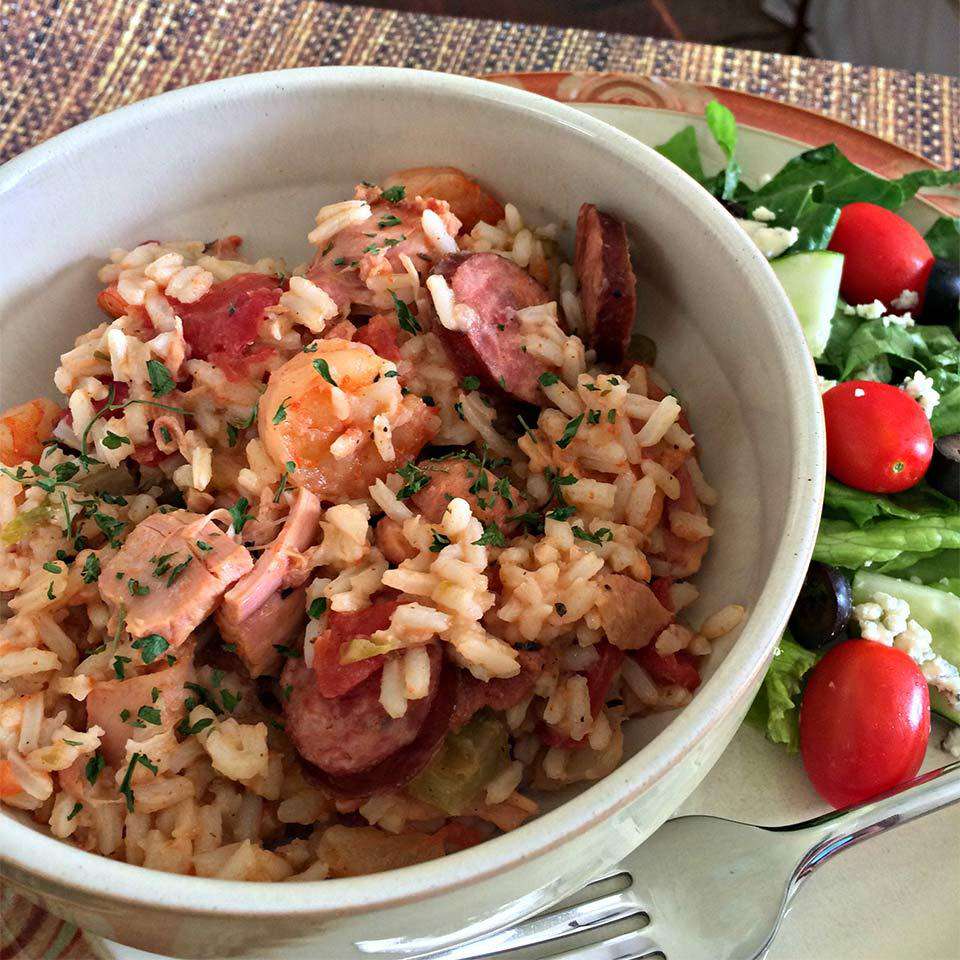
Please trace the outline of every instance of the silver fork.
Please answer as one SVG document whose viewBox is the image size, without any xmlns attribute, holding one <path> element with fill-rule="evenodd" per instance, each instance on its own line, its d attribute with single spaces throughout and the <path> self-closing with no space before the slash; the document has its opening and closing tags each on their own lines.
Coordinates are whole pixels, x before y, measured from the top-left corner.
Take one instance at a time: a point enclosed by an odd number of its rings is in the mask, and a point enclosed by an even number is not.
<svg viewBox="0 0 960 960">
<path fill-rule="evenodd" d="M 504 930 L 447 949 L 420 955 L 425 960 L 523 960 L 548 957 L 554 960 L 637 960 L 664 955 L 668 960 L 756 960 L 766 953 L 800 884 L 822 863 L 844 848 L 960 801 L 960 760 L 925 774 L 872 801 L 789 826 L 764 827 L 707 816 L 686 816 L 671 820 L 614 868 L 556 907 Z"/>
</svg>

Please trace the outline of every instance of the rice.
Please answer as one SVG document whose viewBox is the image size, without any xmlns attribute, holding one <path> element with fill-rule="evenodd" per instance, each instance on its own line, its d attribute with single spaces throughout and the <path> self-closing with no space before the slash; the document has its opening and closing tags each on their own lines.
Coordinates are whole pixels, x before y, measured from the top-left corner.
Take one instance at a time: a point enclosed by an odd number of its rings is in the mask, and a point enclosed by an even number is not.
<svg viewBox="0 0 960 960">
<path fill-rule="evenodd" d="M 360 186 L 355 198 L 322 206 L 308 240 L 318 248 L 313 262 L 288 272 L 279 258 L 241 256 L 238 238 L 152 242 L 113 251 L 99 273 L 107 318 L 60 356 L 54 379 L 64 407 L 40 400 L 0 416 L 0 601 L 0 752 L 7 803 L 78 848 L 181 875 L 280 882 L 359 874 L 438 857 L 479 832 L 514 829 L 539 810 L 530 793 L 601 778 L 621 762 L 626 718 L 684 706 L 693 694 L 682 686 L 659 683 L 629 654 L 616 663 L 602 697 L 591 687 L 611 662 L 611 644 L 630 645 L 603 599 L 612 582 L 628 620 L 633 587 L 667 576 L 651 588 L 675 614 L 650 637 L 652 652 L 699 662 L 746 614 L 732 603 L 692 630 L 681 615 L 699 596 L 693 577 L 714 530 L 708 511 L 718 500 L 698 465 L 698 444 L 669 385 L 655 369 L 635 363 L 625 376 L 598 363 L 586 329 L 577 276 L 558 246 L 559 224 L 531 224 L 508 202 L 498 223 L 477 222 L 466 235 L 446 202 Z M 450 815 L 406 785 L 343 798 L 311 779 L 309 763 L 326 771 L 317 743 L 348 756 L 407 735 L 449 694 L 451 677 L 459 691 L 451 736 L 470 739 L 483 725 L 499 746 L 489 778 Z M 493 253 L 543 286 L 546 301 L 515 311 L 518 347 L 536 370 L 537 408 L 518 423 L 484 377 L 466 376 L 443 331 L 471 334 L 485 322 L 478 306 L 460 302 L 433 262 L 455 251 Z M 184 309 L 239 275 L 268 301 L 238 356 L 196 348 L 197 325 L 183 323 Z M 158 525 L 183 523 L 137 556 L 135 546 Z M 27 460 L 11 454 L 31 429 L 37 442 Z M 298 725 L 315 709 L 319 724 L 304 737 Z M 389 754 L 363 770 L 388 769 Z"/>
</svg>

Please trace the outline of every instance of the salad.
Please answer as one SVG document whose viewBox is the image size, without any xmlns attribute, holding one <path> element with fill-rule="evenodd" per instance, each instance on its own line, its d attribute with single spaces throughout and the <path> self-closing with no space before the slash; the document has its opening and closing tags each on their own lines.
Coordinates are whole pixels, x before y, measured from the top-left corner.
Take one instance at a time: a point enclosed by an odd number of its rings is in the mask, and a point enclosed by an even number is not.
<svg viewBox="0 0 960 960">
<path fill-rule="evenodd" d="M 737 159 L 737 125 L 731 112 L 715 100 L 706 109 L 707 126 L 726 159 L 719 172 L 705 172 L 693 126 L 686 127 L 657 149 L 702 184 L 725 206 L 766 256 L 794 307 L 820 376 L 827 440 L 827 479 L 822 518 L 813 561 L 783 637 L 747 718 L 774 742 L 799 752 L 813 786 L 826 801 L 839 807 L 872 797 L 916 775 L 931 734 L 931 712 L 945 725 L 944 748 L 960 758 L 960 341 L 958 337 L 960 218 L 941 217 L 922 235 L 897 211 L 921 189 L 960 183 L 960 171 L 919 170 L 891 182 L 855 166 L 833 143 L 803 152 L 758 185 L 745 184 Z"/>
</svg>

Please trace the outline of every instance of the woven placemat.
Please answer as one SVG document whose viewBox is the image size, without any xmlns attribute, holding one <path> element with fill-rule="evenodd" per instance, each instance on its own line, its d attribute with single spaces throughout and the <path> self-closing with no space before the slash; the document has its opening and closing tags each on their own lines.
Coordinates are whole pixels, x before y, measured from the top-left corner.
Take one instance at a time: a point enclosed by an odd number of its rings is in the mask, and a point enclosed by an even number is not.
<svg viewBox="0 0 960 960">
<path fill-rule="evenodd" d="M 609 33 L 402 13 L 307 0 L 179 0 L 63 0 L 55 5 L 46 0 L 22 0 L 0 15 L 0 162 L 85 119 L 162 91 L 231 75 L 305 65 L 368 64 L 414 67 L 468 74 L 515 71 L 568 70 L 625 71 L 705 83 L 764 95 L 822 112 L 897 143 L 946 167 L 960 166 L 960 82 L 957 78 Z"/>
<path fill-rule="evenodd" d="M 307 0 L 141 2 L 73 0 L 28 0 L 0 9 L 0 162 L 82 121 L 159 92 L 214 79 L 256 71 L 312 65 L 359 64 L 402 66 L 474 75 L 498 72 L 565 70 L 634 72 L 756 93 L 822 112 L 889 140 L 946 167 L 960 166 L 960 81 L 955 78 L 616 34 L 399 13 Z M 0 957 L 21 960 L 78 960 L 95 955 L 81 933 L 4 889 L 0 894 Z"/>
</svg>

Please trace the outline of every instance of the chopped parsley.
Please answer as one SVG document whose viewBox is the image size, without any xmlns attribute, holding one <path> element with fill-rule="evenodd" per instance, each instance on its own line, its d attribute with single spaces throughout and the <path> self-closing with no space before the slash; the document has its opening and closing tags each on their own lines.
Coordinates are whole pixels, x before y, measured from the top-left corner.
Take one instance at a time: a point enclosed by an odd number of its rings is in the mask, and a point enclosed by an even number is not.
<svg viewBox="0 0 960 960">
<path fill-rule="evenodd" d="M 383 190 L 381 195 L 383 199 L 391 203 L 397 203 L 405 198 L 405 186 L 398 184 Z"/>
<path fill-rule="evenodd" d="M 410 310 L 408 305 L 395 294 L 391 289 L 389 292 L 394 304 L 397 314 L 398 323 L 400 328 L 413 335 L 421 333 L 421 327 L 417 319 Z"/>
<path fill-rule="evenodd" d="M 246 511 L 249 506 L 249 501 L 244 497 L 240 497 L 234 506 L 228 508 L 228 513 L 230 514 L 234 531 L 239 534 L 245 525 L 254 516 Z"/>
<path fill-rule="evenodd" d="M 378 228 L 386 228 L 402 224 L 401 219 L 395 215 L 390 214 L 385 216 L 378 221 Z"/>
<path fill-rule="evenodd" d="M 176 728 L 177 732 L 186 737 L 197 734 L 214 723 L 213 718 L 208 717 L 202 718 L 192 725 L 190 725 L 188 718 L 184 717 L 178 724 Z"/>
<path fill-rule="evenodd" d="M 132 813 L 134 809 L 134 796 L 131 784 L 132 775 L 135 768 L 138 763 L 144 766 L 155 775 L 158 771 L 158 767 L 150 761 L 149 757 L 145 754 L 137 752 L 133 754 L 125 772 L 122 782 L 119 788 L 119 792 L 125 796 L 127 810 Z"/>
<path fill-rule="evenodd" d="M 105 765 L 105 761 L 102 755 L 95 753 L 87 762 L 85 766 L 85 777 L 90 784 L 94 786 Z"/>
<path fill-rule="evenodd" d="M 566 448 L 574 438 L 584 418 L 584 414 L 581 414 L 576 417 L 568 421 L 561 438 L 556 441 L 556 445 L 561 448 Z"/>
<path fill-rule="evenodd" d="M 560 521 L 564 521 L 573 516 L 576 512 L 576 508 L 569 505 L 563 505 L 555 508 L 545 515 L 549 518 Z"/>
<path fill-rule="evenodd" d="M 161 578 L 170 570 L 171 566 L 170 560 L 175 556 L 175 552 L 163 555 L 151 557 L 150 560 L 155 564 L 153 574 L 156 578 Z"/>
<path fill-rule="evenodd" d="M 470 392 L 479 389 L 480 385 L 480 381 L 478 377 L 474 376 L 467 376 L 463 378 L 461 385 L 463 391 Z"/>
<path fill-rule="evenodd" d="M 119 542 L 118 538 L 120 533 L 125 527 L 125 522 L 98 511 L 93 514 L 94 521 L 107 538 L 111 546 L 117 546 Z"/>
<path fill-rule="evenodd" d="M 286 684 L 281 690 L 281 696 L 284 701 L 289 701 L 291 695 L 293 690 L 292 684 Z"/>
<path fill-rule="evenodd" d="M 128 580 L 128 587 L 129 591 L 132 596 L 144 596 L 149 594 L 150 590 L 149 586 L 141 585 L 138 580 L 132 578 Z"/>
<path fill-rule="evenodd" d="M 140 651 L 141 658 L 144 664 L 148 664 L 152 663 L 166 651 L 170 645 L 168 641 L 163 637 L 157 634 L 149 634 L 147 636 L 134 640 L 132 644 L 132 648 Z"/>
<path fill-rule="evenodd" d="M 607 422 L 612 424 L 616 421 L 617 413 L 616 409 L 612 409 L 608 411 L 607 418 Z"/>
<path fill-rule="evenodd" d="M 293 659 L 299 658 L 301 655 L 301 651 L 297 648 L 286 645 L 278 644 L 274 644 L 274 649 L 278 651 L 282 657 Z"/>
<path fill-rule="evenodd" d="M 582 527 L 574 526 L 572 530 L 574 537 L 578 539 L 598 545 L 613 539 L 613 533 L 607 528 L 601 528 L 594 533 L 591 533 Z"/>
<path fill-rule="evenodd" d="M 194 693 L 196 697 L 189 697 L 185 700 L 184 705 L 188 713 L 194 709 L 197 705 L 203 705 L 212 710 L 218 717 L 224 713 L 222 709 L 207 689 L 201 685 L 193 682 L 185 682 L 184 687 Z"/>
<path fill-rule="evenodd" d="M 69 821 L 73 820 L 79 813 L 83 808 L 83 804 L 80 802 L 76 802 L 72 808 L 70 813 L 67 815 L 66 820 Z"/>
<path fill-rule="evenodd" d="M 362 253 L 379 254 L 380 250 L 380 246 L 376 243 L 372 243 L 362 249 Z"/>
<path fill-rule="evenodd" d="M 473 545 L 502 547 L 506 545 L 506 541 L 503 533 L 497 523 L 492 521 L 483 525 L 483 533 L 479 539 L 473 542 Z"/>
<path fill-rule="evenodd" d="M 588 411 L 587 419 L 587 423 L 593 425 L 598 424 L 600 420 L 601 412 L 599 409 L 592 409 Z"/>
<path fill-rule="evenodd" d="M 326 246 L 322 251 L 320 255 L 321 257 L 325 257 L 332 249 L 334 245 L 334 241 L 331 239 Z"/>
<path fill-rule="evenodd" d="M 194 557 L 191 553 L 185 560 L 179 563 L 172 568 L 166 582 L 167 588 L 170 588 L 183 574 L 193 561 Z"/>
<path fill-rule="evenodd" d="M 434 531 L 432 542 L 429 548 L 430 552 L 438 553 L 446 546 L 450 544 L 450 538 L 444 534 Z"/>
<path fill-rule="evenodd" d="M 160 695 L 160 689 L 154 686 L 151 690 L 151 702 L 156 703 Z"/>
<path fill-rule="evenodd" d="M 203 552 L 209 552 L 213 550 L 213 546 L 206 542 L 199 539 L 196 543 L 197 547 Z"/>
<path fill-rule="evenodd" d="M 287 416 L 286 402 L 293 398 L 287 396 L 280 403 L 272 419 L 273 425 L 278 425 L 286 420 Z"/>
<path fill-rule="evenodd" d="M 62 572 L 61 568 L 58 564 L 51 562 L 47 562 L 42 565 L 42 569 L 53 574 L 58 574 Z"/>
<path fill-rule="evenodd" d="M 421 490 L 428 484 L 430 479 L 424 471 L 417 467 L 413 461 L 409 461 L 406 465 L 398 469 L 397 474 L 406 482 L 397 493 L 397 498 L 401 500 L 407 499 Z"/>
<path fill-rule="evenodd" d="M 331 262 L 335 266 L 344 266 L 346 263 L 346 258 L 341 256 L 336 258 Z"/>
<path fill-rule="evenodd" d="M 453 408 L 458 417 L 461 421 L 465 421 L 465 418 L 463 408 L 463 404 L 458 401 L 453 404 Z"/>
<path fill-rule="evenodd" d="M 132 658 L 116 655 L 114 658 L 112 666 L 117 679 L 121 680 L 125 679 L 125 664 L 130 663 Z"/>
<path fill-rule="evenodd" d="M 317 352 L 319 345 L 318 341 L 313 341 L 310 343 L 303 347 L 301 352 L 308 354 Z"/>
<path fill-rule="evenodd" d="M 538 381 L 544 387 L 556 384 L 560 378 L 555 372 L 547 371 L 539 376 Z"/>
<path fill-rule="evenodd" d="M 494 490 L 506 503 L 512 509 L 515 505 L 511 492 L 510 484 L 507 478 L 504 477 L 497 480 L 494 485 Z"/>
<path fill-rule="evenodd" d="M 290 474 L 296 470 L 296 463 L 293 461 L 287 461 L 285 464 L 285 469 L 273 499 L 274 504 L 279 502 L 288 485 Z"/>
<path fill-rule="evenodd" d="M 103 446 L 110 450 L 115 450 L 124 444 L 130 444 L 129 437 L 116 434 L 112 431 L 108 430 L 102 441 Z"/>
<path fill-rule="evenodd" d="M 161 725 L 161 717 L 160 710 L 152 706 L 144 705 L 139 708 L 137 717 L 149 724 L 156 725 Z"/>
<path fill-rule="evenodd" d="M 308 616 L 312 619 L 319 619 L 326 610 L 327 608 L 328 602 L 326 597 L 316 597 L 311 602 L 307 610 Z"/>
<path fill-rule="evenodd" d="M 229 712 L 232 712 L 236 707 L 242 698 L 242 694 L 240 692 L 234 693 L 225 688 L 220 691 L 220 693 L 224 708 Z"/>
<path fill-rule="evenodd" d="M 162 396 L 172 391 L 176 385 L 174 378 L 166 366 L 162 362 L 152 359 L 147 361 L 146 365 L 152 392 L 154 396 Z"/>
<path fill-rule="evenodd" d="M 334 387 L 338 386 L 332 375 L 327 361 L 322 358 L 318 358 L 312 361 L 313 368 L 321 375 L 321 377 Z"/>
</svg>

